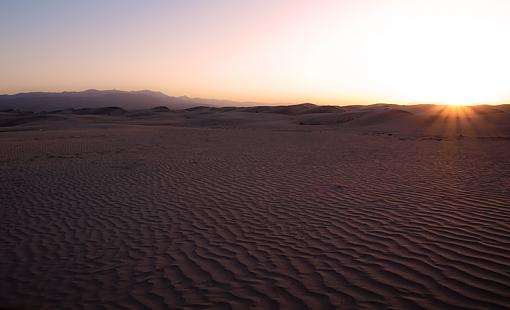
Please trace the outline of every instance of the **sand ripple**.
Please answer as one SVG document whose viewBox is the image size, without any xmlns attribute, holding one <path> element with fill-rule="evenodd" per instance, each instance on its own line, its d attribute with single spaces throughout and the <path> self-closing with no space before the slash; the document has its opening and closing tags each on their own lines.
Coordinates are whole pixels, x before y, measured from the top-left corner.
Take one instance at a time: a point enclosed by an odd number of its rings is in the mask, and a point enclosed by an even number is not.
<svg viewBox="0 0 510 310">
<path fill-rule="evenodd" d="M 228 130 L 141 128 L 132 127 L 106 130 L 5 133 L 0 139 L 0 250 L 0 306 L 56 308 L 90 308 L 99 306 L 133 308 L 260 308 L 264 309 L 391 308 L 451 308 L 494 309 L 510 307 L 510 172 L 508 141 L 402 141 L 388 136 L 363 136 L 332 131 L 293 132 L 262 130 Z"/>
</svg>

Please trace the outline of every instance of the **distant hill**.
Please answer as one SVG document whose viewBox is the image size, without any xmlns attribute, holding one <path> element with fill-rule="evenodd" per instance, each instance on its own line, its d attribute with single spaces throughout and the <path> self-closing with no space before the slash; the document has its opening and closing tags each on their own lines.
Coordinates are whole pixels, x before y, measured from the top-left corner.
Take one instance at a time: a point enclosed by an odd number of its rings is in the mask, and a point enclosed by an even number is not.
<svg viewBox="0 0 510 310">
<path fill-rule="evenodd" d="M 160 92 L 147 90 L 137 91 L 101 90 L 90 89 L 90 90 L 75 92 L 37 92 L 21 93 L 13 95 L 0 95 L 0 110 L 14 109 L 24 111 L 31 111 L 35 112 L 85 108 L 98 108 L 112 106 L 120 107 L 127 110 L 140 109 L 148 108 L 158 106 L 163 106 L 173 109 L 184 109 L 199 106 L 210 106 L 243 105 L 247 103 L 222 100 L 183 97 L 176 97 L 168 96 Z"/>
</svg>

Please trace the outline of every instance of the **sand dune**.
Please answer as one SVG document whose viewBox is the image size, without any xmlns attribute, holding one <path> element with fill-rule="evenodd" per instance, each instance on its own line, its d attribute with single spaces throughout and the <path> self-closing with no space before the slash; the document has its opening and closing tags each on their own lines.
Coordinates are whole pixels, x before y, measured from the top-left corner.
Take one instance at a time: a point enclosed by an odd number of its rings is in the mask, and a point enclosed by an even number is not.
<svg viewBox="0 0 510 310">
<path fill-rule="evenodd" d="M 28 129 L 26 128 L 12 128 L 21 125 L 37 129 L 54 127 L 56 119 L 69 120 L 72 125 L 78 123 L 88 127 L 91 123 L 127 123 L 145 125 L 166 125 L 191 127 L 252 128 L 282 128 L 300 126 L 311 126 L 340 127 L 346 130 L 357 130 L 363 132 L 388 132 L 406 138 L 438 137 L 445 138 L 470 137 L 475 138 L 510 137 L 510 113 L 507 105 L 493 106 L 479 106 L 459 108 L 429 105 L 402 106 L 387 104 L 379 104 L 368 106 L 348 106 L 344 107 L 320 106 L 307 103 L 298 105 L 284 106 L 226 107 L 220 108 L 205 106 L 198 106 L 182 110 L 171 110 L 164 106 L 147 109 L 127 110 L 117 107 L 84 108 L 35 113 L 12 110 L 0 112 L 0 131 Z"/>
<path fill-rule="evenodd" d="M 174 111 L 163 109 L 131 111 L 71 111 L 48 114 L 3 113 L 0 137 L 0 307 L 30 308 L 190 308 L 327 309 L 436 308 L 501 309 L 510 307 L 510 141 L 506 125 L 509 115 L 488 109 L 457 122 L 457 115 L 441 114 L 438 107 L 348 107 L 336 112 L 305 112 L 302 107 L 271 112 L 205 109 Z M 468 135 L 467 124 L 480 130 Z M 29 118 L 22 123 L 4 121 Z M 318 125 L 303 124 L 315 120 Z M 312 111 L 318 107 L 304 106 Z"/>
</svg>

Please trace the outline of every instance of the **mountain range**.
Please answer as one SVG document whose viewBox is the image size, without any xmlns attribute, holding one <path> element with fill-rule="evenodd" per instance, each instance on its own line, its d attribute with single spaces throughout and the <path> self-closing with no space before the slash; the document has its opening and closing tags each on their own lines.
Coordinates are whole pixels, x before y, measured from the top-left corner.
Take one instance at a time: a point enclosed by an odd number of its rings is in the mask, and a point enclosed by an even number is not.
<svg viewBox="0 0 510 310">
<path fill-rule="evenodd" d="M 83 91 L 47 92 L 34 92 L 20 93 L 12 95 L 0 95 L 0 110 L 7 110 L 11 109 L 23 111 L 31 111 L 35 112 L 60 110 L 84 108 L 97 108 L 111 106 L 121 107 L 128 110 L 148 108 L 156 106 L 163 106 L 173 109 L 184 109 L 199 106 L 232 106 L 257 105 L 257 103 L 198 98 L 168 96 L 161 92 L 146 90 L 136 91 L 102 90 L 90 89 Z"/>
</svg>

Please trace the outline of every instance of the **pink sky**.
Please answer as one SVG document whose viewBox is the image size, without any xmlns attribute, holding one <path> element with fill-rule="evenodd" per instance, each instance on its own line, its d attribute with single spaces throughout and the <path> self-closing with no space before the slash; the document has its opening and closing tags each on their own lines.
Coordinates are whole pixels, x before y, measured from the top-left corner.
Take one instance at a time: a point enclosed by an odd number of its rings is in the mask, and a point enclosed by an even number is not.
<svg viewBox="0 0 510 310">
<path fill-rule="evenodd" d="M 510 2 L 495 0 L 476 1 L 462 0 L 396 1 L 391 0 L 297 1 L 104 1 L 50 1 L 0 1 L 0 34 L 1 40 L 0 67 L 0 93 L 75 90 L 91 88 L 132 90 L 141 89 L 159 90 L 168 94 L 262 102 L 312 102 L 324 104 L 434 102 L 458 104 L 501 102 L 510 98 L 507 75 L 510 70 L 510 42 L 507 37 L 510 26 Z"/>
</svg>

